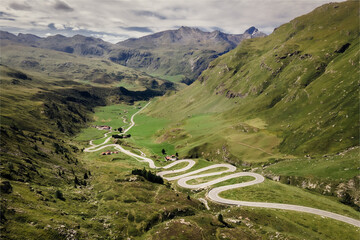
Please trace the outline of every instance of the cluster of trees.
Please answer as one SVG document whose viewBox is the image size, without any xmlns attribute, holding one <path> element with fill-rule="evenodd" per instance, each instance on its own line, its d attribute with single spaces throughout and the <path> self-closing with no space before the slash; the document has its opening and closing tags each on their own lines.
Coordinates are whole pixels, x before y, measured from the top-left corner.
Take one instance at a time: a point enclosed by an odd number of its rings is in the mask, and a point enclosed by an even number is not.
<svg viewBox="0 0 360 240">
<path fill-rule="evenodd" d="M 112 135 L 113 138 L 121 138 L 119 139 L 126 138 L 130 138 L 131 136 L 131 134 L 128 134 L 124 135 L 126 134 L 120 135 L 119 135 L 115 134 L 117 135 Z"/>
<path fill-rule="evenodd" d="M 74 176 L 75 175 L 74 182 L 74 186 L 76 189 L 77 185 L 82 186 L 80 185 L 86 186 L 87 184 L 86 179 L 90 178 L 88 177 L 91 176 L 91 172 L 89 170 L 87 174 L 87 172 L 84 173 L 84 180 L 80 180 L 75 174 L 73 171 Z"/>
<path fill-rule="evenodd" d="M 163 178 L 159 176 L 158 176 L 150 171 L 151 170 L 147 171 L 144 167 L 144 169 L 136 169 L 132 170 L 132 174 L 134 175 L 138 175 L 143 177 L 149 181 L 155 183 L 163 184 L 164 182 Z"/>
<path fill-rule="evenodd" d="M 162 154 L 165 155 L 166 155 L 166 150 L 164 149 L 162 149 Z M 176 151 L 175 155 L 177 158 L 179 156 L 177 152 Z"/>
</svg>

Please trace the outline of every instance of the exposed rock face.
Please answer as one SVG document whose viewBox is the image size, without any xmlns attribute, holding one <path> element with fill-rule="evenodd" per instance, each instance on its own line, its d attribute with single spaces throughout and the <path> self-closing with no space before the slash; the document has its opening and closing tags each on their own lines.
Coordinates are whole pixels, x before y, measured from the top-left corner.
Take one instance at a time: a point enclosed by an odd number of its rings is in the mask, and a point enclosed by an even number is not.
<svg viewBox="0 0 360 240">
<path fill-rule="evenodd" d="M 261 32 L 256 28 L 253 26 L 251 27 L 244 32 L 244 34 L 248 34 L 252 36 L 257 37 L 265 36 L 267 34 L 265 34 Z"/>
</svg>

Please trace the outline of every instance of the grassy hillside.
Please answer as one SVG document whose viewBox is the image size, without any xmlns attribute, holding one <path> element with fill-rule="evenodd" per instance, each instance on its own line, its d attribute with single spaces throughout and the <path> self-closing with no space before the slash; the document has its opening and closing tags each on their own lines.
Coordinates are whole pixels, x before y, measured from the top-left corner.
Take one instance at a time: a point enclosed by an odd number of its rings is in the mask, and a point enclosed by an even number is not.
<svg viewBox="0 0 360 240">
<path fill-rule="evenodd" d="M 98 58 L 92 58 L 80 57 L 72 54 L 46 49 L 9 44 L 1 46 L 1 53 L 0 62 L 4 65 L 11 66 L 19 69 L 23 69 L 36 76 L 46 76 L 50 79 L 52 78 L 76 81 L 83 84 L 89 84 L 93 86 L 102 87 L 104 86 L 113 88 L 122 87 L 135 91 L 143 91 L 147 89 L 164 91 L 175 87 L 173 83 L 150 76 L 145 73 L 141 72 L 113 63 L 110 61 Z"/>
<path fill-rule="evenodd" d="M 222 206 L 208 202 L 211 209 L 207 211 L 195 198 L 204 198 L 207 190 L 197 191 L 192 191 L 180 188 L 175 182 L 170 182 L 167 189 L 160 185 L 153 185 L 140 179 L 130 181 L 134 176 L 129 175 L 129 169 L 147 167 L 147 163 L 141 163 L 134 159 L 129 158 L 120 154 L 107 156 L 101 156 L 97 153 L 84 153 L 80 156 L 92 172 L 92 184 L 96 190 L 93 196 L 98 200 L 104 210 L 91 211 L 99 218 L 103 218 L 106 212 L 106 223 L 110 227 L 106 230 L 101 231 L 102 236 L 114 237 L 125 236 L 137 239 L 238 239 L 240 235 L 246 239 L 268 239 L 274 236 L 291 239 L 315 238 L 322 239 L 336 239 L 341 235 L 352 238 L 351 234 L 356 233 L 356 228 L 326 219 L 306 214 L 263 209 L 259 210 L 251 208 Z M 264 184 L 232 192 L 224 192 L 231 198 L 237 198 L 292 203 L 321 208 L 357 218 L 358 214 L 355 210 L 338 202 L 335 197 L 325 197 L 308 191 L 267 180 Z M 131 130 L 131 139 L 122 140 L 122 145 L 133 152 L 139 153 L 138 148 L 155 160 L 157 165 L 165 164 L 162 159 L 161 148 L 165 148 L 167 152 L 174 151 L 166 144 L 152 141 L 151 136 L 167 123 L 164 119 L 158 119 L 143 115 L 136 115 L 135 120 L 136 125 Z M 137 110 L 139 105 L 143 106 L 145 103 L 136 104 L 135 106 L 117 105 L 96 108 L 93 116 L 94 124 L 106 123 L 114 127 L 125 124 L 132 114 Z M 88 141 L 95 138 L 93 134 L 89 134 L 90 131 L 99 131 L 99 138 L 104 133 L 92 127 L 83 131 L 76 139 L 81 141 L 82 146 L 89 146 Z M 195 159 L 197 163 L 191 171 L 213 164 L 203 159 Z M 229 180 L 216 185 L 232 184 L 239 182 L 253 180 L 249 177 Z M 217 218 L 220 213 L 224 215 L 225 221 L 231 225 L 227 227 Z M 192 184 L 197 182 L 206 179 L 196 179 Z M 174 207 L 179 209 L 181 205 L 181 211 L 174 211 Z M 94 232 L 90 231 L 89 236 L 93 237 Z M 98 144 L 105 140 L 100 138 Z M 108 148 L 101 151 L 112 150 Z M 206 180 L 213 179 L 209 176 Z M 115 216 L 112 212 L 118 212 Z"/>
<path fill-rule="evenodd" d="M 297 155 L 333 153 L 357 145 L 359 137 L 359 112 L 358 91 L 357 82 L 359 74 L 358 62 L 359 58 L 359 41 L 358 2 L 354 1 L 327 4 L 276 29 L 273 34 L 263 38 L 247 40 L 240 44 L 236 49 L 212 62 L 209 67 L 199 78 L 195 84 L 174 95 L 160 99 L 149 111 L 154 112 L 156 116 L 167 116 L 175 121 L 186 121 L 187 117 L 199 114 L 212 114 L 222 121 L 230 122 L 233 129 L 240 125 L 250 128 L 255 128 L 273 135 L 282 140 L 276 144 L 278 149 L 285 154 Z M 219 138 L 223 138 L 227 134 L 222 130 Z M 263 123 L 265 127 L 257 126 L 257 122 Z"/>
<path fill-rule="evenodd" d="M 82 153 L 91 138 L 100 144 L 103 133 L 90 125 L 107 124 L 115 128 L 126 126 L 132 113 L 146 101 L 172 87 L 171 84 L 99 59 L 87 59 L 63 53 L 28 47 L 16 47 L 8 45 L 1 48 L 0 83 L 1 88 L 0 187 L 0 239 L 240 239 L 357 239 L 359 229 L 348 224 L 308 214 L 278 210 L 223 206 L 209 202 L 209 211 L 196 198 L 206 196 L 206 190 L 192 191 L 179 188 L 176 183 L 155 184 L 131 173 L 132 168 L 142 169 L 148 166 L 122 154 L 103 156 L 98 153 Z M 246 170 L 258 171 L 279 182 L 267 180 L 262 184 L 222 193 L 231 198 L 259 201 L 276 201 L 317 207 L 358 218 L 358 211 L 343 204 L 359 206 L 358 150 L 359 128 L 358 78 L 359 74 L 359 42 L 358 1 L 327 4 L 280 27 L 269 37 L 248 40 L 229 53 L 215 60 L 193 85 L 181 91 L 172 93 L 151 103 L 144 113 L 135 116 L 136 126 L 129 132 L 133 137 L 122 142 L 126 148 L 134 152 L 142 151 L 156 160 L 157 164 L 163 164 L 161 151 L 163 147 L 168 153 L 178 152 L 181 157 L 196 158 L 197 165 L 192 170 L 218 162 L 228 162 Z M 131 103 L 127 105 L 104 106 L 112 103 Z M 241 182 L 249 179 L 235 179 L 228 182 Z M 219 213 L 227 224 L 219 222 Z M 338 196 L 323 196 L 317 193 Z M 307 190 L 282 183 L 299 186 Z"/>
<path fill-rule="evenodd" d="M 56 71 L 50 77 L 47 73 L 51 72 L 51 64 L 55 65 L 62 61 L 69 61 L 73 59 L 47 51 L 48 61 L 40 61 L 43 70 L 29 67 L 17 68 L 17 60 L 33 55 L 33 61 L 40 51 L 35 50 L 31 53 L 31 48 L 21 48 L 24 52 L 18 52 L 18 58 L 12 55 L 16 59 L 12 62 L 7 54 L 2 55 L 2 63 L 15 65 L 14 69 L 0 64 L 0 81 L 1 91 L 0 98 L 1 110 L 0 115 L 1 119 L 0 124 L 1 135 L 0 140 L 0 189 L 1 193 L 0 204 L 0 227 L 2 239 L 17 239 L 21 238 L 32 239 L 63 239 L 86 238 L 100 233 L 93 233 L 89 230 L 103 228 L 103 222 L 93 224 L 91 219 L 97 216 L 97 206 L 89 202 L 97 200 L 93 194 L 91 182 L 92 174 L 97 175 L 96 169 L 89 166 L 78 157 L 82 151 L 81 147 L 69 139 L 81 130 L 80 129 L 88 124 L 91 114 L 96 106 L 103 106 L 112 102 L 123 102 L 131 104 L 135 101 L 146 100 L 163 92 L 161 89 L 147 89 L 143 91 L 131 91 L 121 87 L 110 87 L 93 84 L 83 84 L 79 81 L 73 81 L 68 75 L 60 77 Z M 81 223 L 80 222 L 89 217 L 88 221 Z M 96 64 L 96 60 L 92 62 L 88 60 L 91 64 Z M 107 232 L 100 235 L 106 236 Z"/>
<path fill-rule="evenodd" d="M 246 169 L 250 166 L 257 167 L 271 178 L 290 184 L 309 189 L 325 194 L 337 196 L 342 202 L 359 207 L 359 185 L 358 170 L 360 166 L 357 160 L 359 156 L 358 144 L 359 136 L 359 90 L 358 86 L 359 66 L 359 26 L 358 1 L 327 4 L 278 28 L 270 35 L 263 38 L 246 40 L 234 50 L 216 59 L 194 84 L 174 94 L 165 96 L 152 103 L 144 113 L 150 118 L 167 120 L 162 129 L 153 134 L 153 143 L 170 144 L 184 157 L 201 157 L 209 161 L 228 162 Z"/>
</svg>

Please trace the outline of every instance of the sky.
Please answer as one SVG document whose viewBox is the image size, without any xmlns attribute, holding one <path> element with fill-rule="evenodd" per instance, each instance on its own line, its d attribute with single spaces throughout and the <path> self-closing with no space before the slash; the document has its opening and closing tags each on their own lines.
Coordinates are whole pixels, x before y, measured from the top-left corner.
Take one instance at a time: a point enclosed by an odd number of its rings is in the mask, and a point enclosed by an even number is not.
<svg viewBox="0 0 360 240">
<path fill-rule="evenodd" d="M 298 16 L 305 14 L 322 5 L 332 1 L 324 0 L 1 0 L 0 11 L 0 30 L 16 33 L 31 33 L 43 37 L 58 34 L 69 36 L 78 34 L 95 37 L 114 43 L 130 38 L 136 38 L 161 31 L 176 29 L 182 26 L 195 27 L 205 31 L 219 30 L 226 33 L 240 34 L 250 27 L 254 26 L 269 35 L 274 29 Z"/>
</svg>

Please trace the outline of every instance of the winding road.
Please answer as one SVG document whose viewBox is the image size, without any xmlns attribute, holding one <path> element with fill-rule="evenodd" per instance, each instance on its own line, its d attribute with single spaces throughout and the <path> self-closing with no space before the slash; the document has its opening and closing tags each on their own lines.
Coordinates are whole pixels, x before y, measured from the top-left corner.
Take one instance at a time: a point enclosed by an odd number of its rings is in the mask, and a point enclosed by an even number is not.
<svg viewBox="0 0 360 240">
<path fill-rule="evenodd" d="M 159 169 L 164 169 L 165 171 L 158 172 L 157 175 L 158 175 L 169 181 L 173 181 L 177 180 L 178 185 L 184 188 L 193 189 L 203 189 L 215 184 L 221 182 L 234 178 L 249 176 L 254 178 L 254 180 L 247 182 L 212 188 L 207 194 L 207 198 L 214 202 L 229 205 L 267 208 L 287 210 L 309 213 L 326 217 L 341 221 L 355 226 L 360 228 L 360 221 L 355 219 L 338 214 L 314 208 L 296 205 L 275 203 L 242 201 L 226 199 L 219 196 L 221 192 L 229 190 L 253 185 L 262 183 L 265 180 L 263 176 L 259 174 L 250 172 L 234 172 L 238 169 L 234 166 L 229 164 L 216 164 L 199 169 L 183 174 L 172 177 L 165 177 L 166 175 L 184 172 L 191 169 L 196 163 L 194 160 L 188 159 L 178 160 L 162 167 L 157 167 L 152 159 L 146 157 L 146 155 L 140 151 L 142 155 L 135 154 L 130 151 L 125 149 L 119 144 L 107 144 L 111 139 L 113 137 L 109 137 L 101 144 L 95 146 L 91 140 L 90 143 L 91 147 L 84 149 L 84 152 L 95 152 L 105 148 L 112 147 L 142 162 L 147 162 L 150 168 Z M 187 182 L 193 179 L 211 176 L 220 175 L 224 173 L 230 173 L 233 172 L 235 173 L 210 181 L 195 185 L 186 184 Z M 131 125 L 123 131 L 125 133 L 131 129 L 135 124 L 134 117 L 150 104 L 150 102 L 131 116 Z M 167 169 L 184 162 L 188 163 L 185 167 L 175 170 L 166 170 Z M 216 168 L 227 168 L 224 170 L 202 174 L 199 173 Z"/>
</svg>

